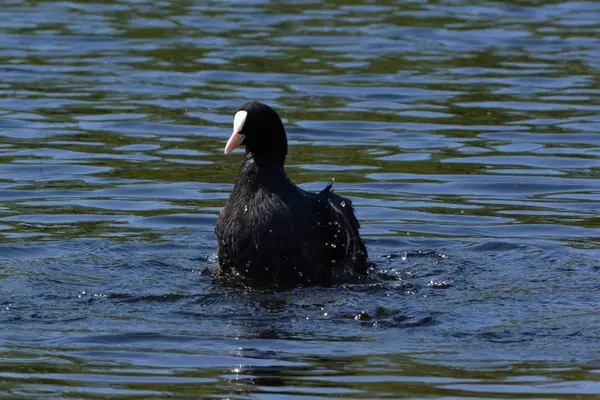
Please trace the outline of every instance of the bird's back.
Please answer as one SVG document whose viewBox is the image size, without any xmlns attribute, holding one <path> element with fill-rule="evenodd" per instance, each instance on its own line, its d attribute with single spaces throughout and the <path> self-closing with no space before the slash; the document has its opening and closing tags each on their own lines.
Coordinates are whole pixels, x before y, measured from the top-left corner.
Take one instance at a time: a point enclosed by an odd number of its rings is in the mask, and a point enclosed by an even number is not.
<svg viewBox="0 0 600 400">
<path fill-rule="evenodd" d="M 319 210 L 317 202 L 298 188 L 282 173 L 266 176 L 249 178 L 242 176 L 220 214 L 216 227 L 220 275 L 244 281 L 249 285 L 284 286 L 313 283 L 314 280 L 323 280 L 318 276 L 320 272 L 315 270 L 314 261 L 325 248 L 316 247 L 311 237 Z"/>
<path fill-rule="evenodd" d="M 266 180 L 257 185 L 246 184 L 236 185 L 227 204 L 220 214 L 216 229 L 219 248 L 218 253 L 221 276 L 252 286 L 290 287 L 309 284 L 326 285 L 331 284 L 332 272 L 337 268 L 349 268 L 360 273 L 366 270 L 366 251 L 358 233 L 359 226 L 350 201 L 332 192 L 329 186 L 319 194 L 302 191 L 283 174 L 278 178 Z"/>
</svg>

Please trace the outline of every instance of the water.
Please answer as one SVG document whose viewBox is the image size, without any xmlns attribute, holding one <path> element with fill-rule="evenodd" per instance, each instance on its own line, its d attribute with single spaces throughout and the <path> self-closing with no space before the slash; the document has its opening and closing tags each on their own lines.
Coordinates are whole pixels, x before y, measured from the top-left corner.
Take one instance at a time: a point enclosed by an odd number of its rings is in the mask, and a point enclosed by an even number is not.
<svg viewBox="0 0 600 400">
<path fill-rule="evenodd" d="M 0 324 L 0 397 L 49 398 L 328 398 L 596 398 L 600 393 L 600 284 L 600 116 L 600 4 L 594 1 L 414 2 L 331 1 L 294 3 L 255 1 L 75 1 L 5 1 L 0 9 Z M 238 171 L 242 154 L 222 155 L 235 109 L 247 99 L 260 99 L 282 112 L 291 144 L 287 170 L 293 180 L 315 191 L 334 179 L 336 191 L 353 198 L 371 257 L 387 280 L 328 288 L 309 288 L 280 293 L 232 290 L 215 284 L 202 270 L 215 264 L 214 224 Z"/>
</svg>

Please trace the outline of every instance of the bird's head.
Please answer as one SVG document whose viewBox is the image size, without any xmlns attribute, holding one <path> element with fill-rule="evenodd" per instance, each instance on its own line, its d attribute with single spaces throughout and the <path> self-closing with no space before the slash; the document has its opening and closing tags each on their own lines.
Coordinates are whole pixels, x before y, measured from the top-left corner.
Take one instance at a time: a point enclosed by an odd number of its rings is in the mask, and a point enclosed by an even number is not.
<svg viewBox="0 0 600 400">
<path fill-rule="evenodd" d="M 229 153 L 233 150 L 243 145 L 246 146 L 246 152 L 251 154 L 258 162 L 272 163 L 276 163 L 283 166 L 287 153 L 287 142 L 286 133 L 281 119 L 277 113 L 270 107 L 257 101 L 252 101 L 245 104 L 236 111 L 233 120 L 233 131 L 224 149 L 225 154 Z"/>
</svg>

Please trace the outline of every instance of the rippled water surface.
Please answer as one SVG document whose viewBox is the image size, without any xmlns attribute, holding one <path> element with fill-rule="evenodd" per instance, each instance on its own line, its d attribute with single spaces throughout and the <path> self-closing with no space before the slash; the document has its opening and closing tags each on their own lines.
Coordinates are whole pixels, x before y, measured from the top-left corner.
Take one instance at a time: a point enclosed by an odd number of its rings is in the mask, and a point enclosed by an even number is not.
<svg viewBox="0 0 600 400">
<path fill-rule="evenodd" d="M 300 1 L 6 1 L 0 12 L 0 397 L 49 398 L 234 398 L 238 399 L 399 398 L 597 398 L 600 393 L 600 3 L 595 1 Z M 260 99 L 279 110 L 286 123 L 291 146 L 286 171 L 303 188 L 318 190 L 334 179 L 336 191 L 353 198 L 370 254 L 381 276 L 368 284 L 302 289 L 280 293 L 235 290 L 217 285 L 202 270 L 215 265 L 214 223 L 232 188 L 242 155 L 222 155 L 235 109 L 247 99 Z"/>
</svg>

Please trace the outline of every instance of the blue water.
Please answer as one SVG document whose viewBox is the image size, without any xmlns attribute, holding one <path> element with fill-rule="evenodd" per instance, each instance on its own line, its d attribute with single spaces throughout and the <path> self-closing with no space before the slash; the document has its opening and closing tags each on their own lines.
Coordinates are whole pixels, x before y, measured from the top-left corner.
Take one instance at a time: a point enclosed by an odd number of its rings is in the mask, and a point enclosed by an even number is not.
<svg viewBox="0 0 600 400">
<path fill-rule="evenodd" d="M 591 1 L 469 2 L 376 2 L 160 1 L 6 1 L 0 9 L 0 277 L 0 398 L 233 398 L 237 399 L 408 398 L 489 398 L 590 399 L 600 397 L 600 88 L 600 3 Z M 258 99 L 278 109 L 287 126 L 290 148 L 286 171 L 303 189 L 320 190 L 328 183 L 354 201 L 370 257 L 379 271 L 370 283 L 278 292 L 246 291 L 220 286 L 205 271 L 216 264 L 214 223 L 232 188 L 243 155 L 222 155 L 236 108 L 249 99 Z"/>
</svg>

